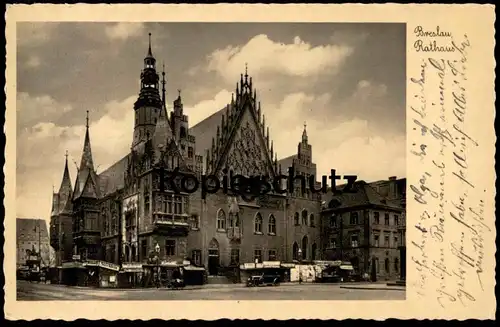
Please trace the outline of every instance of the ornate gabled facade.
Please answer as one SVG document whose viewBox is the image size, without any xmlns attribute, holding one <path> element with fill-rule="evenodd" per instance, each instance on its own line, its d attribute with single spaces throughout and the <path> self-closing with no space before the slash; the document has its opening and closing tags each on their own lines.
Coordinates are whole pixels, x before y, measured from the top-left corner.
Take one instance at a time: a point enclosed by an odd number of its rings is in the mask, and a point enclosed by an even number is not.
<svg viewBox="0 0 500 327">
<path fill-rule="evenodd" d="M 181 262 L 187 259 L 206 268 L 209 275 L 218 275 L 243 263 L 268 261 L 319 260 L 321 197 L 309 191 L 308 182 L 303 189 L 300 178 L 296 180 L 294 192 L 282 194 L 272 193 L 263 196 L 244 199 L 228 191 L 202 196 L 201 186 L 195 193 L 175 193 L 167 178 L 174 169 L 196 175 L 201 183 L 202 175 L 214 174 L 222 179 L 225 171 L 248 176 L 266 176 L 271 178 L 288 173 L 288 168 L 293 167 L 295 174 L 305 179 L 316 174 L 316 167 L 312 160 L 312 148 L 308 141 L 306 127 L 298 146 L 297 154 L 279 161 L 252 80 L 247 71 L 241 75 L 234 94 L 223 109 L 193 127 L 189 127 L 189 117 L 185 115 L 180 90 L 171 111 L 167 111 L 165 72 L 158 74 L 150 40 L 140 77 L 141 85 L 138 98 L 134 105 L 135 121 L 130 152 L 100 174 L 96 173 L 92 156 L 88 116 L 82 156 L 73 192 L 66 165 L 61 189 L 54 195 L 53 216 L 55 227 L 62 212 L 72 219 L 72 255 L 78 255 L 82 260 L 97 259 L 113 263 L 147 263 L 153 255 L 166 262 Z M 61 261 L 71 260 L 66 249 Z M 53 240 L 63 235 L 55 228 Z M 57 249 L 59 245 L 53 242 L 52 246 Z"/>
</svg>

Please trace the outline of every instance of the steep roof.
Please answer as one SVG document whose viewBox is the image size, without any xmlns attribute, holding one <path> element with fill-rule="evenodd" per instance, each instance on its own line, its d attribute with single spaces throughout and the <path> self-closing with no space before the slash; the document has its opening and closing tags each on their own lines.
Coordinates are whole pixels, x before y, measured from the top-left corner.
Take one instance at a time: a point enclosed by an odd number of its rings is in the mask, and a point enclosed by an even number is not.
<svg viewBox="0 0 500 327">
<path fill-rule="evenodd" d="M 102 197 L 106 196 L 124 188 L 124 184 L 125 180 L 124 178 L 127 167 L 128 161 L 130 154 L 128 154 L 122 158 L 111 166 L 102 172 L 98 176 L 100 193 Z"/>
<path fill-rule="evenodd" d="M 196 150 L 197 154 L 204 156 L 206 150 L 211 148 L 211 144 L 212 140 L 216 135 L 217 127 L 220 123 L 226 109 L 226 106 L 210 116 L 206 118 L 189 129 L 189 133 L 196 138 Z"/>
<path fill-rule="evenodd" d="M 354 192 L 346 192 L 339 195 L 332 195 L 329 191 L 330 198 L 326 204 L 328 209 L 343 209 L 360 206 L 369 205 L 388 208 L 389 209 L 397 209 L 402 210 L 401 206 L 389 200 L 376 192 L 376 190 L 367 183 L 363 181 L 357 181 L 354 185 Z M 338 190 L 342 188 L 342 186 L 337 186 Z"/>
<path fill-rule="evenodd" d="M 99 196 L 99 188 L 98 177 L 95 171 L 93 161 L 91 147 L 90 137 L 89 133 L 88 114 L 87 110 L 87 117 L 86 132 L 85 137 L 80 166 L 78 168 L 77 176 L 73 195 L 73 199 L 76 199 L 83 196 L 83 197 L 98 198 Z"/>
</svg>

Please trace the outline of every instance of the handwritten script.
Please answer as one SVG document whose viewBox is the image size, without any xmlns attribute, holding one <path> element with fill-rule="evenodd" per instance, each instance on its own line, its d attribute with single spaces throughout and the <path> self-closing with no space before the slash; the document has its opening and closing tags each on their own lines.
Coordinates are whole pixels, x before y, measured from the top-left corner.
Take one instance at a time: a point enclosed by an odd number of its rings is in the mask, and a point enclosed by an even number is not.
<svg viewBox="0 0 500 327">
<path fill-rule="evenodd" d="M 482 147 L 468 129 L 472 124 L 467 90 L 471 85 L 468 80 L 468 53 L 474 46 L 466 34 L 456 35 L 438 26 L 430 27 L 418 26 L 413 30 L 414 50 L 422 57 L 417 74 L 410 76 L 409 92 L 413 99 L 410 104 L 412 146 L 409 154 L 421 164 L 414 167 L 416 176 L 409 185 L 408 198 L 418 210 L 418 216 L 408 222 L 408 229 L 416 229 L 415 237 L 408 241 L 410 262 L 417 266 L 417 279 L 412 281 L 417 293 L 426 299 L 433 298 L 439 306 L 446 308 L 452 305 L 461 305 L 465 307 L 479 298 L 484 290 L 483 277 L 484 238 L 492 229 L 485 223 L 483 195 L 485 191 L 480 179 L 472 176 L 474 157 Z"/>
</svg>

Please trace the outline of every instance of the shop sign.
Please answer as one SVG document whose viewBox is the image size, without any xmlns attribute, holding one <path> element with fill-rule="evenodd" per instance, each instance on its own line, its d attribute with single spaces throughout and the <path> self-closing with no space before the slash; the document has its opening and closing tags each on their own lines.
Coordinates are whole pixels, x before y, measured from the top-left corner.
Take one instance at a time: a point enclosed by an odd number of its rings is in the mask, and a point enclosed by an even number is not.
<svg viewBox="0 0 500 327">
<path fill-rule="evenodd" d="M 81 259 L 81 256 L 79 255 L 74 255 L 71 257 L 73 258 L 71 259 L 76 261 Z"/>
<path fill-rule="evenodd" d="M 163 260 L 160 265 L 166 267 L 178 267 L 179 265 L 178 263 L 174 261 L 175 262 Z"/>
<path fill-rule="evenodd" d="M 293 263 L 281 263 L 281 267 L 288 268 L 294 268 L 295 266 L 295 264 Z"/>
<path fill-rule="evenodd" d="M 254 269 L 256 268 L 256 264 L 254 263 L 244 263 L 244 269 Z"/>
<path fill-rule="evenodd" d="M 109 282 L 110 282 L 114 283 L 116 280 L 116 276 L 114 275 L 110 275 L 109 278 Z"/>
<path fill-rule="evenodd" d="M 140 263 L 123 263 L 122 266 L 122 271 L 127 272 L 142 272 L 143 268 L 143 265 Z"/>
<path fill-rule="evenodd" d="M 266 268 L 280 268 L 281 264 L 281 262 L 279 261 L 264 261 L 263 263 L 263 267 Z"/>
<path fill-rule="evenodd" d="M 115 264 L 104 261 L 96 260 L 88 260 L 83 264 L 86 266 L 96 266 L 102 268 L 118 271 L 120 270 L 120 266 Z"/>
</svg>

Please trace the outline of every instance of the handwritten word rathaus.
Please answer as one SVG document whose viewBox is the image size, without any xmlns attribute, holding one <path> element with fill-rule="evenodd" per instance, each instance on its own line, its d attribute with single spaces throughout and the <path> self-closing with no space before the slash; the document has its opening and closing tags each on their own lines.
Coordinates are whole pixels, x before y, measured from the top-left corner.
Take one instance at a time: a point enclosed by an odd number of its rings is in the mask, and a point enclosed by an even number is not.
<svg viewBox="0 0 500 327">
<path fill-rule="evenodd" d="M 253 176 L 249 177 L 239 174 L 233 175 L 232 171 L 228 173 L 228 169 L 223 169 L 222 184 L 222 189 L 225 195 L 229 192 L 240 196 L 245 199 L 252 199 L 272 192 L 280 194 L 288 193 L 293 193 L 295 181 L 299 180 L 301 184 L 301 192 L 305 194 L 306 184 L 306 177 L 301 175 L 296 175 L 293 167 L 288 168 L 288 175 L 279 175 L 273 178 L 266 176 Z M 195 193 L 201 185 L 201 193 L 202 199 L 206 199 L 206 194 L 213 194 L 218 192 L 221 188 L 221 182 L 217 176 L 213 175 L 201 175 L 201 183 L 194 174 L 180 172 L 178 167 L 171 171 L 167 172 L 164 168 L 160 168 L 160 191 L 165 191 L 165 182 L 167 182 L 171 191 L 178 194 L 182 192 L 187 193 Z M 337 175 L 335 169 L 331 169 L 331 176 L 322 176 L 321 187 L 317 188 L 316 180 L 314 175 L 309 176 L 308 180 L 309 188 L 312 193 L 326 193 L 328 189 L 327 179 L 330 179 L 330 189 L 336 194 L 344 192 L 354 192 L 354 184 L 357 179 L 356 175 Z M 347 184 L 341 190 L 337 190 L 336 181 L 342 179 L 346 180 Z M 283 181 L 286 181 L 287 186 L 283 188 Z"/>
</svg>

